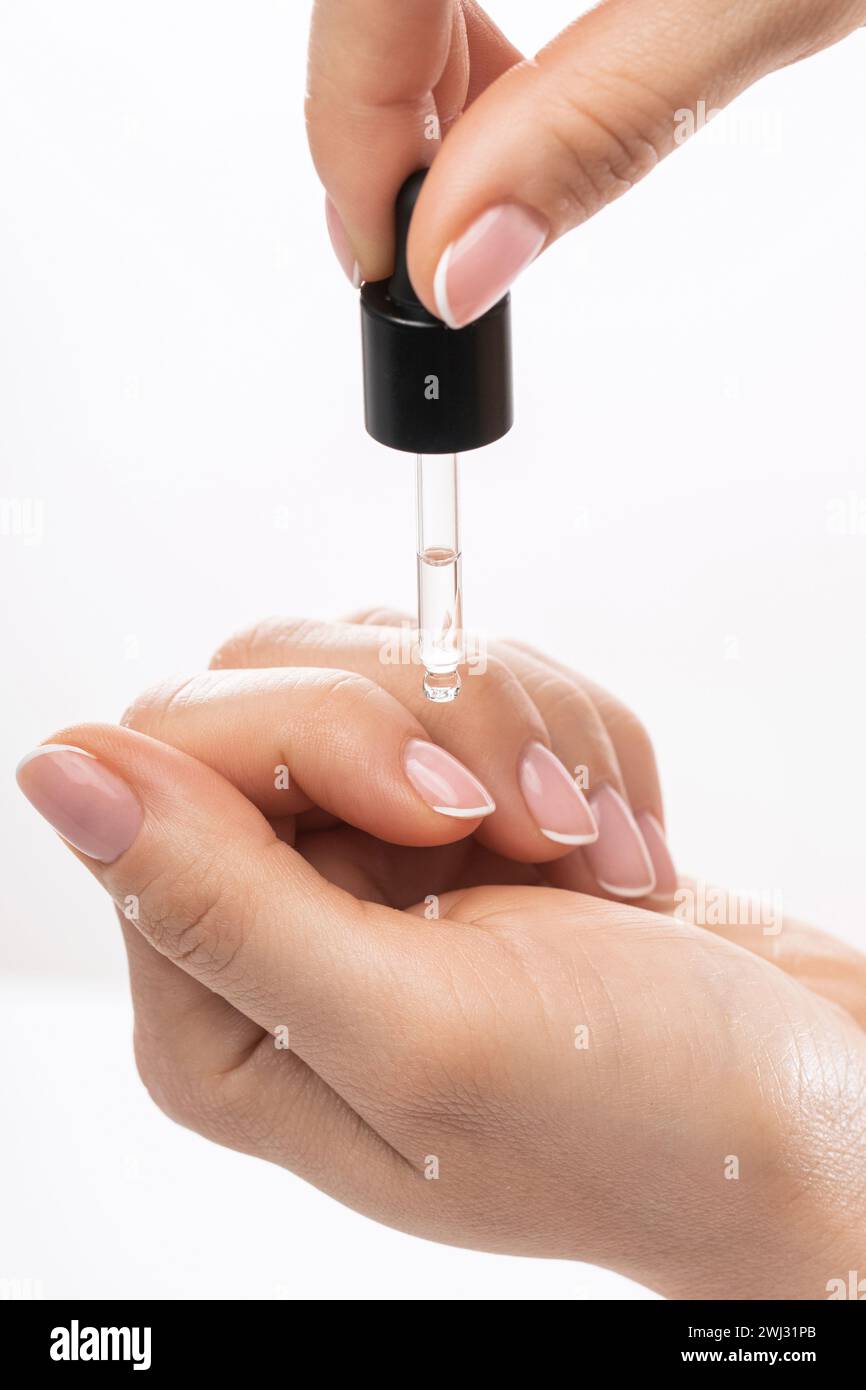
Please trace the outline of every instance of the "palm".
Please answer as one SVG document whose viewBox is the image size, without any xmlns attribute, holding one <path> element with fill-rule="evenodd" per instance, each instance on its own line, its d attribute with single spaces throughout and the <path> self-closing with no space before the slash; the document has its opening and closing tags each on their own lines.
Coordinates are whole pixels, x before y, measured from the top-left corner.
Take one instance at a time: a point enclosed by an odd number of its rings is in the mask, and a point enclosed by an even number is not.
<svg viewBox="0 0 866 1390">
<path fill-rule="evenodd" d="M 450 845 L 432 848 L 407 847 L 389 844 L 344 823 L 315 824 L 324 817 L 316 812 L 274 824 L 281 838 L 293 841 L 298 851 L 327 879 L 361 899 L 400 909 L 420 906 L 431 919 L 439 915 L 441 897 L 464 890 L 485 888 L 489 901 L 496 905 L 499 893 L 506 907 L 514 901 L 513 888 L 532 887 L 541 890 L 538 901 L 551 901 L 546 866 L 518 863 L 487 850 L 474 836 Z M 778 934 L 766 932 L 763 924 L 752 925 L 734 899 L 722 915 L 729 922 L 695 933 L 690 916 L 677 914 L 679 920 L 573 894 L 574 910 L 585 924 L 590 913 L 614 924 L 626 915 L 652 924 L 654 956 L 665 956 L 665 974 L 675 999 L 678 988 L 696 988 L 698 981 L 682 977 L 684 961 L 681 952 L 668 961 L 673 945 L 682 945 L 682 932 L 702 949 L 689 953 L 690 966 L 715 970 L 720 939 L 743 949 L 725 954 L 726 975 L 733 988 L 742 972 L 754 969 L 754 956 L 793 977 L 809 991 L 805 1001 L 812 1007 L 815 995 L 846 1011 L 861 1028 L 866 1028 L 866 959 L 843 942 L 788 918 Z M 760 980 L 770 995 L 775 981 L 775 970 L 761 968 Z M 522 931 L 532 936 L 534 916 L 523 921 Z"/>
<path fill-rule="evenodd" d="M 490 885 L 543 884 L 543 866 L 516 863 L 488 850 L 473 836 L 449 845 L 430 848 L 407 847 L 389 844 L 346 824 L 337 823 L 325 828 L 308 829 L 309 818 L 300 816 L 294 838 L 295 848 L 328 880 L 366 901 L 372 901 L 403 909 L 455 890 Z M 291 839 L 291 819 L 273 824 L 282 839 Z"/>
</svg>

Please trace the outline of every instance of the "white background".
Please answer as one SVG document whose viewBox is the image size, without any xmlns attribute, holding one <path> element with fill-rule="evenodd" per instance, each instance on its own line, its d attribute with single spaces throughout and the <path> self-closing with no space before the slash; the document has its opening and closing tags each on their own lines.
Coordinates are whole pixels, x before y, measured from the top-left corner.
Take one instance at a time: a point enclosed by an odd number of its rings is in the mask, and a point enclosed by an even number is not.
<svg viewBox="0 0 866 1390">
<path fill-rule="evenodd" d="M 20 754 L 66 722 L 115 718 L 143 685 L 202 666 L 228 632 L 268 612 L 332 617 L 368 602 L 413 605 L 411 464 L 369 441 L 362 429 L 357 303 L 332 257 L 302 123 L 307 5 L 176 0 L 5 0 L 0 9 L 0 497 L 8 504 L 2 534 L 2 1017 L 3 1200 L 0 1278 L 40 1280 L 47 1296 L 517 1298 L 629 1297 L 641 1291 L 600 1270 L 446 1250 L 376 1227 L 278 1170 L 213 1148 L 158 1115 L 133 1077 L 121 942 L 107 901 L 13 788 L 12 769 Z M 866 445 L 863 440 L 866 204 L 863 164 L 866 34 L 764 82 L 625 199 L 558 245 L 521 281 L 514 299 L 518 423 L 508 439 L 466 461 L 464 486 L 466 621 L 481 630 L 530 638 L 615 690 L 640 712 L 657 742 L 673 849 L 682 868 L 728 885 L 784 895 L 785 906 L 864 946 L 863 586 L 866 581 Z M 573 5 L 501 2 L 490 8 L 518 45 L 532 52 L 573 15 Z M 42 525 L 34 538 L 13 521 L 18 502 Z"/>
</svg>

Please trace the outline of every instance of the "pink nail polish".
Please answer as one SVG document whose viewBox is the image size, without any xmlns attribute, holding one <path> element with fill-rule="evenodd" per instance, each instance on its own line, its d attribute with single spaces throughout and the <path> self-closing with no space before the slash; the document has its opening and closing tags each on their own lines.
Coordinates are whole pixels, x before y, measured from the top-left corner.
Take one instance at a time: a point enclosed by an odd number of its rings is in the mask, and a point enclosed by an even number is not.
<svg viewBox="0 0 866 1390">
<path fill-rule="evenodd" d="M 643 812 L 637 815 L 636 820 L 651 858 L 655 875 L 655 883 L 654 896 L 670 897 L 678 888 L 678 876 L 666 840 L 663 829 L 655 816 L 649 812 Z"/>
<path fill-rule="evenodd" d="M 64 839 L 87 856 L 105 863 L 112 862 L 131 846 L 141 826 L 143 813 L 137 798 L 121 779 L 84 750 L 64 745 L 42 745 L 22 759 L 16 774 L 21 790 L 35 808 Z"/>
<path fill-rule="evenodd" d="M 613 787 L 604 784 L 590 794 L 589 800 L 598 828 L 598 839 L 584 851 L 590 867 L 598 883 L 605 891 L 622 898 L 637 898 L 649 895 L 655 887 L 655 873 L 649 852 L 631 810 Z"/>
<path fill-rule="evenodd" d="M 478 779 L 448 752 L 437 745 L 420 739 L 410 739 L 404 748 L 403 757 L 406 774 L 422 798 L 438 813 L 458 818 L 471 819 L 487 816 L 495 810 L 495 803 Z"/>
<path fill-rule="evenodd" d="M 561 762 L 549 749 L 539 742 L 533 742 L 525 749 L 518 766 L 518 781 L 529 811 L 544 836 L 557 843 L 577 846 L 594 842 L 598 836 L 598 830 L 591 810 L 582 792 Z"/>
<path fill-rule="evenodd" d="M 359 288 L 361 283 L 360 270 L 350 243 L 342 220 L 330 197 L 326 195 L 325 213 L 327 227 L 333 250 L 344 272 L 355 289 Z"/>
<path fill-rule="evenodd" d="M 451 328 L 459 328 L 478 318 L 502 297 L 512 282 L 537 256 L 548 235 L 548 225 L 538 213 L 519 204 L 503 204 L 487 210 L 454 242 L 447 247 L 441 256 L 434 278 L 434 295 L 439 315 Z"/>
</svg>

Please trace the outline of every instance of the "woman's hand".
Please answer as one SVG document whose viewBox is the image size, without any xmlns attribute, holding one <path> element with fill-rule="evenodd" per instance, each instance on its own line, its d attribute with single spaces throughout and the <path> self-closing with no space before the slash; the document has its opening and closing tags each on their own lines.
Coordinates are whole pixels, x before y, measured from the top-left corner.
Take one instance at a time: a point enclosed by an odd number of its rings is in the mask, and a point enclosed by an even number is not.
<svg viewBox="0 0 866 1390">
<path fill-rule="evenodd" d="M 360 614 L 344 623 L 267 621 L 229 640 L 216 655 L 211 666 L 235 668 L 318 667 L 354 673 L 393 695 L 438 746 L 455 756 L 479 778 L 495 806 L 474 827 L 474 843 L 502 859 L 542 867 L 546 882 L 600 896 L 644 901 L 658 910 L 671 908 L 677 880 L 663 832 L 664 817 L 656 763 L 650 739 L 634 713 L 600 687 L 529 648 L 509 642 L 490 643 L 468 673 L 456 708 L 433 705 L 421 693 L 420 668 L 409 659 L 417 636 L 408 617 L 382 608 Z M 401 843 L 400 827 L 391 825 L 384 837 Z M 485 860 L 479 881 L 491 881 L 492 866 Z M 538 882 L 539 872 L 533 869 L 525 881 Z M 463 856 L 476 854 L 472 845 L 464 845 Z M 311 722 L 315 724 L 320 712 L 314 707 Z M 161 728 L 146 730 L 163 738 Z M 200 756 L 200 746 L 185 750 Z M 417 900 L 414 893 L 398 905 Z"/>
<path fill-rule="evenodd" d="M 528 740 L 568 750 L 660 813 L 653 764 L 629 759 L 620 717 L 616 760 L 595 764 L 594 724 L 574 682 L 535 657 L 517 678 L 498 658 L 484 679 L 466 679 L 460 714 L 423 706 L 414 670 L 377 664 L 385 627 L 266 626 L 222 649 L 218 670 L 141 698 L 122 727 L 81 726 L 63 731 L 22 765 L 20 784 L 117 903 L 129 954 L 139 1068 L 157 1103 L 173 1117 L 217 1142 L 281 1163 L 365 1214 L 416 1234 L 482 1249 L 586 1260 L 614 1268 L 673 1297 L 816 1297 L 862 1258 L 865 1223 L 864 1134 L 866 978 L 861 957 L 801 927 L 736 943 L 671 917 L 540 884 L 586 852 L 545 836 L 521 794 L 520 759 Z"/>
<path fill-rule="evenodd" d="M 354 281 L 382 279 L 392 268 L 394 199 L 406 175 L 436 158 L 417 205 L 409 240 L 409 269 L 416 290 L 429 309 L 455 327 L 481 315 L 542 249 L 629 189 L 695 128 L 699 102 L 711 116 L 759 78 L 842 39 L 866 20 L 866 0 L 607 0 L 571 25 L 528 62 L 473 0 L 316 0 L 311 34 L 307 113 L 311 151 L 328 196 L 328 224 L 339 260 Z"/>
</svg>

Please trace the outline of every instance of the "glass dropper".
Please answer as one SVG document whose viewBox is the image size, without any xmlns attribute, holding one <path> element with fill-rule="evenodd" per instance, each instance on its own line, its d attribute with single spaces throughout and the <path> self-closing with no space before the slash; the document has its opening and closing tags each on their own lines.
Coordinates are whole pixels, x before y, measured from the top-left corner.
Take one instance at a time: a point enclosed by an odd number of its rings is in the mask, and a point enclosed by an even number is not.
<svg viewBox="0 0 866 1390">
<path fill-rule="evenodd" d="M 505 436 L 513 421 L 509 298 L 507 294 L 478 318 L 459 329 L 452 329 L 428 310 L 417 295 L 408 270 L 408 230 L 428 171 L 419 168 L 404 181 L 395 200 L 394 270 L 387 279 L 362 283 L 361 298 L 365 425 L 370 435 L 383 445 L 417 458 L 417 552 L 419 649 L 424 668 L 423 687 L 427 699 L 442 704 L 454 702 L 461 688 L 459 668 L 465 662 L 461 584 L 461 558 L 458 528 L 457 455 L 485 447 Z"/>
<path fill-rule="evenodd" d="M 462 687 L 458 669 L 463 659 L 462 589 L 458 494 L 458 455 L 451 454 L 418 454 L 416 466 L 418 619 L 420 658 L 424 668 L 423 689 L 428 700 L 441 703 L 455 701 Z"/>
</svg>

